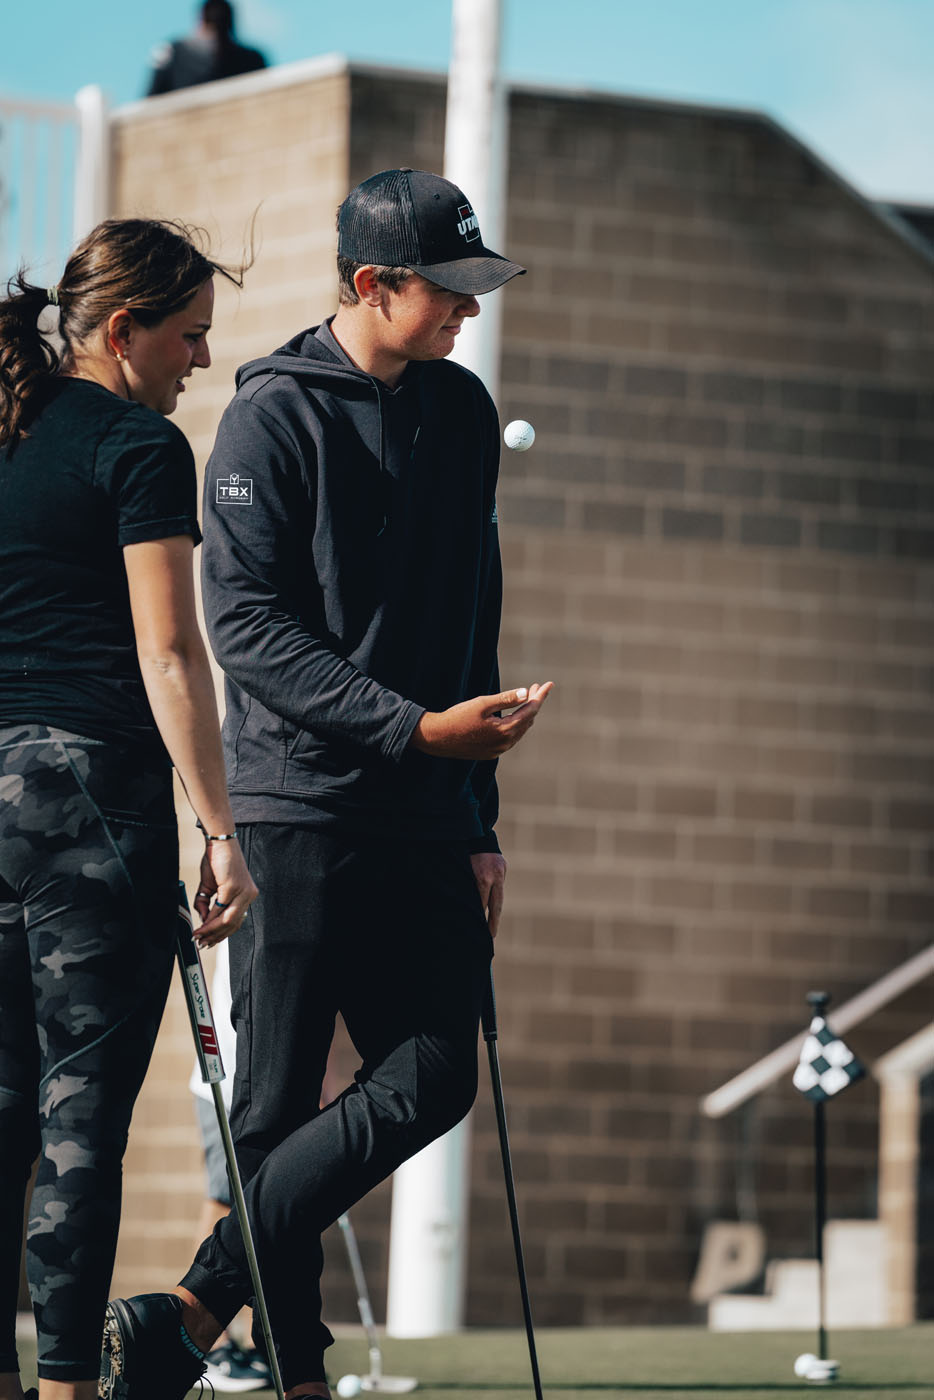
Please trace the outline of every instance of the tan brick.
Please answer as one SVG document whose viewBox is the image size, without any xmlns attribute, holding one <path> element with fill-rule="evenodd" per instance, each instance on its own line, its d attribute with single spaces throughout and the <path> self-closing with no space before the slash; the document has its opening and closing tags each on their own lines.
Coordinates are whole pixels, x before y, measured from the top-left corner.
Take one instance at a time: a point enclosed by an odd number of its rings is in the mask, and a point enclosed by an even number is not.
<svg viewBox="0 0 934 1400">
<path fill-rule="evenodd" d="M 741 789 L 734 792 L 732 802 L 734 815 L 741 821 L 787 822 L 795 820 L 797 808 L 795 795 L 790 792 L 760 789 Z"/>
<path fill-rule="evenodd" d="M 912 851 L 905 845 L 883 844 L 879 842 L 854 842 L 845 850 L 844 857 L 847 867 L 857 873 L 903 876 L 908 874 L 912 865 Z"/>
<path fill-rule="evenodd" d="M 582 773 L 576 780 L 574 786 L 576 802 L 581 809 L 609 810 L 615 812 L 636 810 L 639 802 L 639 793 L 637 785 L 628 779 L 599 776 L 595 774 Z"/>
<path fill-rule="evenodd" d="M 677 850 L 677 837 L 670 828 L 617 828 L 613 833 L 613 846 L 615 853 L 624 859 L 670 860 L 674 858 Z"/>
<path fill-rule="evenodd" d="M 769 844 L 768 851 L 769 859 L 777 866 L 800 870 L 806 869 L 817 870 L 828 870 L 834 865 L 834 848 L 830 842 L 788 838 L 776 839 Z"/>
<path fill-rule="evenodd" d="M 811 889 L 808 893 L 806 903 L 809 912 L 819 917 L 847 919 L 866 919 L 870 910 L 870 896 L 867 890 L 842 886 L 835 887 L 828 886 Z"/>
<path fill-rule="evenodd" d="M 610 1043 L 615 1046 L 651 1047 L 668 1046 L 671 1040 L 671 1026 L 668 1017 L 662 1015 L 656 1016 L 626 1014 L 611 1018 L 610 1027 Z"/>
<path fill-rule="evenodd" d="M 732 833 L 697 833 L 691 838 L 690 849 L 692 859 L 709 867 L 752 866 L 756 860 L 756 842 L 750 835 Z"/>
<path fill-rule="evenodd" d="M 715 887 L 712 881 L 677 877 L 671 877 L 666 879 L 654 878 L 649 881 L 652 903 L 660 909 L 673 908 L 695 911 L 709 910 L 715 906 Z"/>
<path fill-rule="evenodd" d="M 873 823 L 873 804 L 871 799 L 851 796 L 815 795 L 810 804 L 810 815 L 813 822 L 839 827 L 870 827 Z"/>
<path fill-rule="evenodd" d="M 639 922 L 629 918 L 622 918 L 601 922 L 598 930 L 598 945 L 619 951 L 668 959 L 674 951 L 676 938 L 674 926 L 656 919 L 651 922 Z"/>
<path fill-rule="evenodd" d="M 531 843 L 533 850 L 575 856 L 592 854 L 596 852 L 598 842 L 597 833 L 592 824 L 574 824 L 538 821 L 532 826 Z"/>
<path fill-rule="evenodd" d="M 790 912 L 793 902 L 793 890 L 786 884 L 780 884 L 762 880 L 743 880 L 737 879 L 730 882 L 727 892 L 729 907 L 735 911 L 751 914 L 769 915 Z"/>
<path fill-rule="evenodd" d="M 705 785 L 673 784 L 669 785 L 657 784 L 653 794 L 653 810 L 660 815 L 676 817 L 680 816 L 701 817 L 714 815 L 718 807 L 718 794 L 716 789 Z"/>
<path fill-rule="evenodd" d="M 759 699 L 748 697 L 738 697 L 733 706 L 735 723 L 738 727 L 758 730 L 797 730 L 801 724 L 801 713 L 799 704 L 795 700 L 777 699 Z"/>
<path fill-rule="evenodd" d="M 778 963 L 786 961 L 797 967 L 804 969 L 810 966 L 820 969 L 831 966 L 835 958 L 840 956 L 840 946 L 838 937 L 815 932 L 810 929 L 806 932 L 774 932 L 769 935 L 768 942 L 770 958 Z"/>
<path fill-rule="evenodd" d="M 584 871 L 574 867 L 562 880 L 571 901 L 585 908 L 609 908 L 613 909 L 627 907 L 633 900 L 635 889 L 634 877 L 624 868 L 609 869 L 594 868 Z"/>
<path fill-rule="evenodd" d="M 594 965 L 585 967 L 575 967 L 570 970 L 568 982 L 570 994 L 576 997 L 610 1000 L 616 1003 L 634 998 L 639 986 L 639 975 L 630 968 L 620 968 L 603 965 Z"/>
</svg>

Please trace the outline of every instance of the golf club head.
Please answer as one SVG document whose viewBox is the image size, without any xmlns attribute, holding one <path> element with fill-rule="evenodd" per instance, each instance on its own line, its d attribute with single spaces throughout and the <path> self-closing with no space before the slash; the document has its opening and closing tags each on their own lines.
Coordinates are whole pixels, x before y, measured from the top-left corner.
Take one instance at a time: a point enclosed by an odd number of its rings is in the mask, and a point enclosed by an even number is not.
<svg viewBox="0 0 934 1400">
<path fill-rule="evenodd" d="M 386 1394 L 402 1394 L 410 1392 L 417 1388 L 418 1382 L 416 1378 L 410 1377 L 379 1375 L 381 1376 L 361 1376 L 361 1385 L 363 1391 Z"/>
</svg>

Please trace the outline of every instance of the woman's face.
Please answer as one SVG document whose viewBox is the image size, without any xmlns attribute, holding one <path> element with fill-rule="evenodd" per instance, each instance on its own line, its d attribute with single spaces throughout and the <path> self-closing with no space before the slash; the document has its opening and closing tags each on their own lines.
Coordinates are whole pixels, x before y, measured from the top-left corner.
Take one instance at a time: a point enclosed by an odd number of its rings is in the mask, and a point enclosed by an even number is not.
<svg viewBox="0 0 934 1400">
<path fill-rule="evenodd" d="M 165 416 L 175 411 L 179 394 L 185 391 L 185 381 L 196 368 L 206 368 L 212 362 L 206 338 L 212 322 L 214 296 L 213 279 L 208 279 L 192 297 L 183 309 L 170 315 L 154 327 L 147 329 L 131 318 L 123 325 L 119 343 L 123 359 L 118 361 L 129 399 L 146 405 Z"/>
</svg>

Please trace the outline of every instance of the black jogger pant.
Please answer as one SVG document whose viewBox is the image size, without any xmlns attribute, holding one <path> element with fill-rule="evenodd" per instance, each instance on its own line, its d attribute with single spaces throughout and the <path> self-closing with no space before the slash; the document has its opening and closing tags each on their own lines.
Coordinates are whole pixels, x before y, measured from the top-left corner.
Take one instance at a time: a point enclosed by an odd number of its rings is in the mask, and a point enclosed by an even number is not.
<svg viewBox="0 0 934 1400">
<path fill-rule="evenodd" d="M 464 1118 L 476 1095 L 478 1021 L 493 948 L 465 845 L 338 836 L 331 828 L 315 830 L 277 824 L 253 824 L 241 828 L 243 849 L 260 894 L 230 945 L 232 999 L 238 1051 L 231 1123 L 285 1386 L 324 1378 L 323 1351 L 332 1339 L 320 1320 L 321 1232 L 409 1157 Z M 233 1317 L 252 1292 L 236 1219 L 220 1221 L 182 1282 L 223 1324 Z M 353 1085 L 322 1112 L 318 1101 L 338 1010 L 363 1061 Z"/>
</svg>

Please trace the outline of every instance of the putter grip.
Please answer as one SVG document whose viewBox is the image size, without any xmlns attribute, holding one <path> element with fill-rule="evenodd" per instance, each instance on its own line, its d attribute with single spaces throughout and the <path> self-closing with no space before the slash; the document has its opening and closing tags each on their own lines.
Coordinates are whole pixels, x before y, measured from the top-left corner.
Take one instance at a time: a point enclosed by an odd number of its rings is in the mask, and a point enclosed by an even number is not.
<svg viewBox="0 0 934 1400">
<path fill-rule="evenodd" d="M 206 980 L 197 947 L 194 941 L 192 920 L 183 883 L 179 881 L 179 898 L 176 952 L 193 1033 L 202 1081 L 208 1084 L 220 1083 L 226 1077 L 220 1051 Z"/>
<path fill-rule="evenodd" d="M 484 1040 L 488 1043 L 496 1040 L 498 1034 L 495 989 L 492 966 L 490 967 L 488 984 L 484 992 L 481 1013 L 481 1022 Z"/>
</svg>

